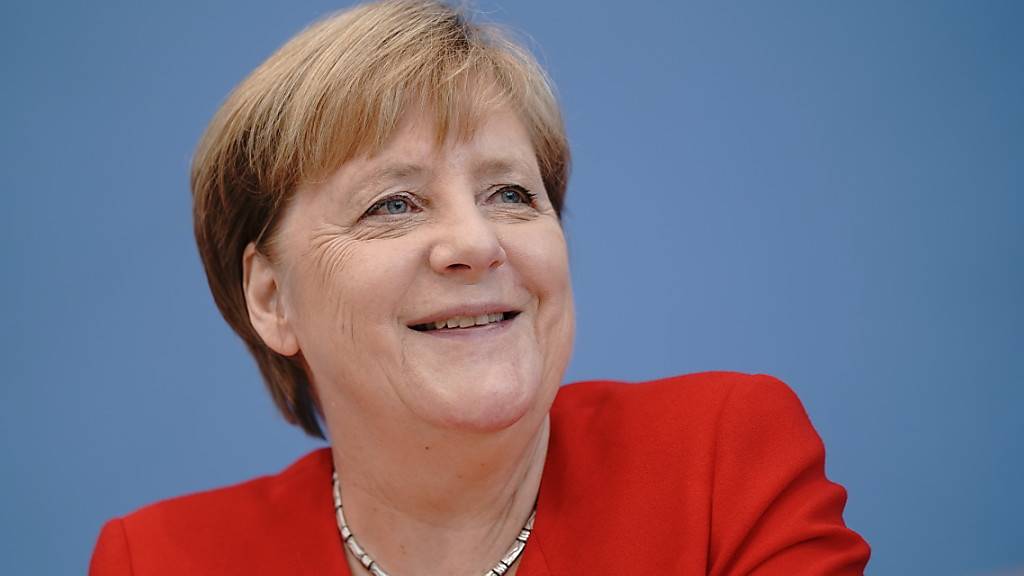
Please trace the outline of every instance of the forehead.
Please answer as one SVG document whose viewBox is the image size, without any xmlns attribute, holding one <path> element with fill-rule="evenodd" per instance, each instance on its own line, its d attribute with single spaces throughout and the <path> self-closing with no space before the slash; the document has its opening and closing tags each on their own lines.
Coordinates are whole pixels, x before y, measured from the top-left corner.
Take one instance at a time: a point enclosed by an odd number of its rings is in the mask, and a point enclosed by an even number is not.
<svg viewBox="0 0 1024 576">
<path fill-rule="evenodd" d="M 329 180 L 353 193 L 372 186 L 381 181 L 428 177 L 446 170 L 454 170 L 470 173 L 478 177 L 505 174 L 514 174 L 524 177 L 540 177 L 534 149 L 527 129 L 516 113 L 502 106 L 480 115 L 470 128 L 463 130 L 449 130 L 440 137 L 440 129 L 431 115 L 412 112 L 403 117 L 389 141 L 378 151 L 358 156 L 343 164 Z"/>
<path fill-rule="evenodd" d="M 498 107 L 477 114 L 471 119 L 452 129 L 444 130 L 431 115 L 420 112 L 410 112 L 403 117 L 394 134 L 382 149 L 363 158 L 368 166 L 407 162 L 425 163 L 441 161 L 475 164 L 486 164 L 501 160 L 511 161 L 533 159 L 534 151 L 530 136 L 524 124 L 516 113 L 506 107 Z"/>
</svg>

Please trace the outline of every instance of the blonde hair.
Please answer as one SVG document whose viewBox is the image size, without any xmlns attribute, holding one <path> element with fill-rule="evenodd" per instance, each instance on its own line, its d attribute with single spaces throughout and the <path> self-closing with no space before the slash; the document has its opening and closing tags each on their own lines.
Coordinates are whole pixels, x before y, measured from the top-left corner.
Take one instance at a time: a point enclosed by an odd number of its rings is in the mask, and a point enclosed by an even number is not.
<svg viewBox="0 0 1024 576">
<path fill-rule="evenodd" d="M 514 108 L 530 134 L 545 188 L 557 212 L 561 212 L 569 171 L 569 151 L 560 112 L 548 79 L 531 55 L 493 26 L 470 22 L 464 13 L 437 0 L 386 0 L 358 6 L 332 15 L 296 35 L 238 85 L 213 118 L 199 144 L 191 168 L 195 236 L 213 296 L 223 316 L 252 352 L 276 404 L 286 419 L 311 435 L 323 438 L 316 399 L 300 357 L 283 357 L 266 346 L 250 323 L 242 284 L 244 248 L 252 241 L 268 254 L 279 216 L 300 184 L 320 180 L 353 157 L 375 152 L 386 144 L 407 109 L 433 110 L 439 143 L 451 132 L 465 138 L 482 116 L 499 104 Z"/>
</svg>

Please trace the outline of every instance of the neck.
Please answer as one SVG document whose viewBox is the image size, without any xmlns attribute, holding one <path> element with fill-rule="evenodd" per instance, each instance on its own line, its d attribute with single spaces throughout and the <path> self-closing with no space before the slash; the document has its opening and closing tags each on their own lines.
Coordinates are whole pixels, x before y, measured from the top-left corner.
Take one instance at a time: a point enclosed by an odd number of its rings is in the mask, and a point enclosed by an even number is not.
<svg viewBox="0 0 1024 576">
<path fill-rule="evenodd" d="M 332 451 L 341 487 L 342 501 L 349 526 L 367 552 L 393 576 L 418 576 L 422 574 L 481 574 L 490 568 L 505 554 L 535 506 L 548 445 L 549 423 L 545 413 L 529 414 L 505 430 L 487 433 L 471 433 L 432 429 L 409 430 L 410 426 L 373 427 L 357 426 L 350 420 L 342 431 L 328 423 L 334 439 Z M 354 575 L 362 572 L 361 565 L 350 557 Z"/>
</svg>

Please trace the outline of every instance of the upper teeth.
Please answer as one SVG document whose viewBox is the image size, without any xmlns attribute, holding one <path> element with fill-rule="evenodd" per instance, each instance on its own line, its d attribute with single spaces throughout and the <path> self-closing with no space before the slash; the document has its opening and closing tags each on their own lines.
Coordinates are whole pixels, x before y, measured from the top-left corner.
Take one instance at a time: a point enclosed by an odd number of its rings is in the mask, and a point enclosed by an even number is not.
<svg viewBox="0 0 1024 576">
<path fill-rule="evenodd" d="M 474 326 L 484 325 L 495 322 L 501 321 L 504 317 L 504 313 L 495 313 L 491 314 L 485 314 L 477 316 L 458 316 L 444 320 L 434 321 L 434 329 L 451 328 L 466 328 Z"/>
</svg>

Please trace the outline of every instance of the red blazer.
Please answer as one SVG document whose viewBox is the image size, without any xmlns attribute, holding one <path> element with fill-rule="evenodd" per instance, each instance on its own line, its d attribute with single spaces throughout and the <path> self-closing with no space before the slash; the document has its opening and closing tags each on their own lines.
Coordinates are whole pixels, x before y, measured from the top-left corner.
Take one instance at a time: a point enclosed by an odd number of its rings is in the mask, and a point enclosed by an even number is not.
<svg viewBox="0 0 1024 576">
<path fill-rule="evenodd" d="M 520 562 L 518 576 L 655 574 L 660 575 L 861 575 L 871 553 L 866 542 L 843 524 L 845 490 L 824 477 L 824 448 L 795 393 L 772 377 L 720 372 L 697 374 L 638 384 L 595 381 L 562 387 L 552 408 L 550 445 L 539 494 L 535 528 Z M 103 528 L 91 562 L 90 575 L 349 575 L 332 509 L 330 451 L 323 449 L 307 455 L 277 475 L 258 478 L 238 485 L 168 500 L 108 522 Z"/>
</svg>

